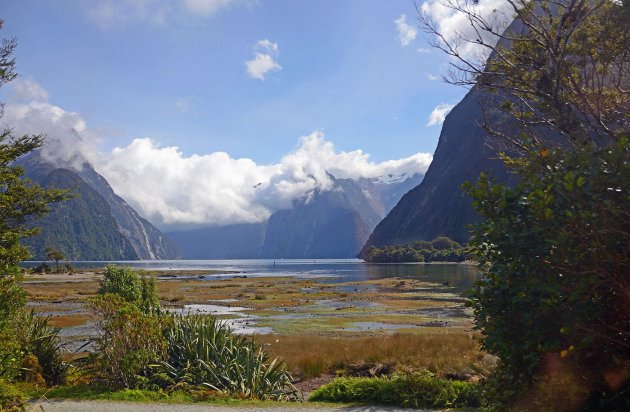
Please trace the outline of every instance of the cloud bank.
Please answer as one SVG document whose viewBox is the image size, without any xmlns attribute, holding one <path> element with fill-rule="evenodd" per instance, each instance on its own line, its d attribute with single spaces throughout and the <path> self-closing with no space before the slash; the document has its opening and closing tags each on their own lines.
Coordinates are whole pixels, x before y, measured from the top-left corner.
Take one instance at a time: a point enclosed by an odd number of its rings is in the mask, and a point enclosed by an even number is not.
<svg viewBox="0 0 630 412">
<path fill-rule="evenodd" d="M 275 59 L 278 53 L 278 44 L 266 39 L 257 42 L 254 48 L 255 55 L 253 59 L 245 63 L 247 72 L 250 77 L 255 79 L 264 80 L 267 74 L 272 71 L 281 70 L 282 67 L 279 65 Z"/>
<path fill-rule="evenodd" d="M 371 161 L 369 155 L 360 150 L 348 151 L 337 151 L 332 143 L 320 132 L 314 132 L 299 139 L 299 144 L 278 162 L 271 164 L 258 164 L 249 158 L 233 158 L 226 152 L 186 155 L 176 147 L 164 147 L 149 137 L 134 139 L 128 146 L 118 147 L 106 153 L 99 152 L 98 148 L 104 139 L 101 134 L 87 127 L 86 123 L 78 113 L 68 112 L 47 102 L 32 102 L 27 104 L 15 103 L 7 104 L 2 122 L 13 127 L 16 135 L 28 133 L 45 133 L 49 136 L 41 154 L 48 160 L 77 169 L 81 168 L 84 160 L 89 161 L 108 181 L 116 193 L 126 200 L 142 215 L 164 230 L 227 224 L 260 222 L 266 220 L 274 211 L 291 207 L 293 200 L 301 199 L 315 189 L 328 190 L 334 186 L 329 174 L 339 178 L 375 178 L 379 176 L 424 173 L 432 160 L 431 154 L 418 153 L 410 157 L 378 163 Z"/>
</svg>

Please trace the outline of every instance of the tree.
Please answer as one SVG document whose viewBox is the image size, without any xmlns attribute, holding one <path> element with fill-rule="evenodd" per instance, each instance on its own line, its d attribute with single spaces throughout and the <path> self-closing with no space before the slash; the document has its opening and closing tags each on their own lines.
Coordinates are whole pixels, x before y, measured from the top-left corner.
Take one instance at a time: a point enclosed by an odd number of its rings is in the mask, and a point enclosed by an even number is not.
<svg viewBox="0 0 630 412">
<path fill-rule="evenodd" d="M 531 146 L 565 145 L 576 146 L 588 141 L 604 144 L 617 140 L 627 132 L 630 125 L 630 12 L 630 0 L 507 0 L 508 12 L 494 10 L 488 16 L 483 13 L 478 1 L 466 0 L 441 0 L 443 7 L 457 13 L 470 24 L 468 29 L 451 36 L 447 33 L 440 33 L 439 22 L 434 21 L 428 13 L 418 10 L 421 27 L 432 36 L 432 44 L 453 58 L 450 62 L 451 70 L 443 79 L 452 84 L 478 88 L 488 92 L 480 103 L 487 112 L 483 124 L 493 135 L 502 137 L 510 148 L 521 152 L 531 150 Z M 496 121 L 500 114 L 505 114 L 510 121 L 502 122 Z M 469 51 L 474 44 L 474 52 Z"/>
<path fill-rule="evenodd" d="M 52 189 L 44 189 L 24 178 L 22 168 L 14 165 L 15 160 L 40 147 L 44 141 L 44 135 L 29 135 L 18 137 L 12 136 L 12 129 L 4 129 L 0 134 L 0 378 L 12 379 L 17 376 L 22 354 L 18 333 L 20 314 L 25 306 L 25 293 L 19 283 L 21 279 L 21 271 L 19 263 L 29 257 L 29 250 L 21 244 L 20 240 L 37 234 L 38 230 L 33 225 L 34 221 L 49 211 L 50 204 L 66 199 L 67 191 Z M 0 49 L 0 88 L 16 77 L 13 53 L 17 43 L 15 39 L 3 40 Z M 0 120 L 2 117 L 4 104 L 0 104 Z"/>
<path fill-rule="evenodd" d="M 513 188 L 497 184 L 484 175 L 477 184 L 467 186 L 476 209 L 484 219 L 474 232 L 471 242 L 475 247 L 483 272 L 482 279 L 474 289 L 471 302 L 477 324 L 484 337 L 483 346 L 501 360 L 492 382 L 491 399 L 509 410 L 628 410 L 630 406 L 630 313 L 627 309 L 630 298 L 630 150 L 627 139 L 622 139 L 614 145 L 602 148 L 587 147 L 568 152 L 555 148 L 547 156 L 534 159 L 520 172 L 521 182 Z"/>
<path fill-rule="evenodd" d="M 484 348 L 499 357 L 498 366 L 487 387 L 490 403 L 501 410 L 629 410 L 630 404 L 630 317 L 628 309 L 630 282 L 630 143 L 630 0 L 506 0 L 510 12 L 502 16 L 498 11 L 483 16 L 478 1 L 443 0 L 444 6 L 459 13 L 470 24 L 471 30 L 451 36 L 439 32 L 439 24 L 421 12 L 420 20 L 426 32 L 435 35 L 433 44 L 452 57 L 450 72 L 445 81 L 478 89 L 484 111 L 483 125 L 512 155 L 501 154 L 508 168 L 519 175 L 520 181 L 514 188 L 498 184 L 484 174 L 476 184 L 465 187 L 483 221 L 475 228 L 471 244 L 481 264 L 482 278 L 473 291 L 471 303 Z M 468 45 L 475 44 L 477 54 L 465 52 Z"/>
<path fill-rule="evenodd" d="M 52 247 L 47 247 L 45 250 L 47 260 L 51 260 L 55 262 L 55 266 L 56 272 L 59 272 L 59 263 L 60 261 L 65 259 L 65 257 L 63 253 L 57 249 L 56 249 Z"/>
</svg>

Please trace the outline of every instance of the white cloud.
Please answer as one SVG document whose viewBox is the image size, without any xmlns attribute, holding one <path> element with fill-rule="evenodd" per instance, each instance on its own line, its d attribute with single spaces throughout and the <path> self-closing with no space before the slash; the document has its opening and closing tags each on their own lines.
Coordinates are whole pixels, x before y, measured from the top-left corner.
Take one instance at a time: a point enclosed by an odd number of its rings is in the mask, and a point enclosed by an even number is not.
<svg viewBox="0 0 630 412">
<path fill-rule="evenodd" d="M 440 76 L 429 73 L 426 73 L 426 78 L 431 81 L 435 81 L 440 80 Z"/>
<path fill-rule="evenodd" d="M 464 0 L 426 0 L 421 7 L 421 12 L 436 23 L 439 31 L 449 43 L 458 44 L 458 49 L 463 56 L 468 57 L 476 56 L 479 60 L 484 61 L 488 51 L 474 42 L 479 33 L 483 36 L 483 40 L 492 44 L 496 43 L 497 38 L 482 30 L 475 30 L 471 24 L 465 13 L 454 10 L 448 4 L 458 5 L 473 11 L 480 16 L 487 22 L 494 24 L 504 29 L 512 21 L 513 11 L 509 1 L 501 0 L 479 0 L 477 4 Z M 460 37 L 474 40 L 471 42 L 456 41 Z"/>
<path fill-rule="evenodd" d="M 428 121 L 426 125 L 428 127 L 438 125 L 443 123 L 447 114 L 448 114 L 455 105 L 453 104 L 440 104 L 434 108 L 429 116 Z"/>
<path fill-rule="evenodd" d="M 57 106 L 41 102 L 33 102 L 26 104 L 6 104 L 5 113 L 2 119 L 3 125 L 14 129 L 14 135 L 37 134 L 43 133 L 47 135 L 45 144 L 42 150 L 43 157 L 53 162 L 59 162 L 68 163 L 75 167 L 79 167 L 85 159 L 91 162 L 95 162 L 99 160 L 96 149 L 102 140 L 98 133 L 87 128 L 84 120 L 78 113 L 68 112 Z"/>
<path fill-rule="evenodd" d="M 278 53 L 278 44 L 266 39 L 257 42 L 254 48 L 255 55 L 253 59 L 248 61 L 245 63 L 248 75 L 252 78 L 261 80 L 265 80 L 266 76 L 269 72 L 282 69 L 275 59 Z"/>
<path fill-rule="evenodd" d="M 34 80 L 30 77 L 25 78 L 19 78 L 10 83 L 10 97 L 15 100 L 22 101 L 48 101 L 49 96 L 46 90 Z"/>
<path fill-rule="evenodd" d="M 420 47 L 422 48 L 417 48 L 417 52 L 422 54 L 426 54 L 431 52 L 431 49 L 429 48 L 424 48 Z"/>
<path fill-rule="evenodd" d="M 162 147 L 149 137 L 135 139 L 126 146 L 116 148 L 105 154 L 97 151 L 103 139 L 101 134 L 89 128 L 79 114 L 65 111 L 61 108 L 47 103 L 35 102 L 27 104 L 7 104 L 3 121 L 14 128 L 15 134 L 44 132 L 49 136 L 42 152 L 47 160 L 79 169 L 84 159 L 89 161 L 108 181 L 116 192 L 144 216 L 163 229 L 264 221 L 276 210 L 290 208 L 294 200 L 303 198 L 316 189 L 325 190 L 332 188 L 331 174 L 337 178 L 372 178 L 389 175 L 424 173 L 432 160 L 431 154 L 419 153 L 406 158 L 377 163 L 370 160 L 369 155 L 359 150 L 345 152 L 336 150 L 320 131 L 301 138 L 298 145 L 278 162 L 271 164 L 259 164 L 248 158 L 234 158 L 225 152 L 185 155 L 176 147 Z"/>
<path fill-rule="evenodd" d="M 261 165 L 248 158 L 235 159 L 223 151 L 202 155 L 185 156 L 175 147 L 161 147 L 149 138 L 137 139 L 127 146 L 114 149 L 104 160 L 97 170 L 105 176 L 117 193 L 130 202 L 142 214 L 161 227 L 170 227 L 214 225 L 264 221 L 276 210 L 290 208 L 294 200 L 303 198 L 316 189 L 327 190 L 333 188 L 329 173 L 338 178 L 376 177 L 391 174 L 426 172 L 432 158 L 429 154 L 417 154 L 407 158 L 379 163 L 371 162 L 368 155 L 359 150 L 348 152 L 337 152 L 331 142 L 327 141 L 321 133 L 315 132 L 300 139 L 299 146 L 275 164 Z"/>
<path fill-rule="evenodd" d="M 399 41 L 401 46 L 404 47 L 408 46 L 417 36 L 417 31 L 414 27 L 407 23 L 407 19 L 406 15 L 402 14 L 399 18 L 394 21 L 398 34 L 397 38 Z"/>
</svg>

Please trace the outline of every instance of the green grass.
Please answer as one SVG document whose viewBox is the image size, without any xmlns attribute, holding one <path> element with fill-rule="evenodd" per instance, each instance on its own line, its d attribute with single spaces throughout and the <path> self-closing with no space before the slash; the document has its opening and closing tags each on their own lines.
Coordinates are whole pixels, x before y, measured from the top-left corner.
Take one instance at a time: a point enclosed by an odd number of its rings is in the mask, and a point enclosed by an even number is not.
<svg viewBox="0 0 630 412">
<path fill-rule="evenodd" d="M 88 385 L 77 385 L 75 386 L 62 386 L 47 390 L 38 389 L 23 390 L 25 396 L 35 402 L 41 399 L 56 399 L 90 401 L 114 401 L 148 403 L 157 402 L 161 403 L 184 404 L 200 403 L 242 407 L 287 407 L 288 402 L 265 400 L 265 401 L 228 396 L 211 391 L 189 391 L 177 390 L 168 392 L 164 391 L 136 390 L 112 390 L 102 386 Z M 290 402 L 291 409 L 316 406 L 348 406 L 342 403 L 302 402 Z"/>
<path fill-rule="evenodd" d="M 47 390 L 35 389 L 27 392 L 27 395 L 33 399 L 38 399 L 42 398 L 51 399 L 62 399 L 85 400 L 143 402 L 149 403 L 153 402 L 168 403 L 191 403 L 204 402 L 224 404 L 254 405 L 265 404 L 286 404 L 286 403 L 252 400 L 227 395 L 208 390 L 187 390 L 159 391 L 134 389 L 111 390 L 104 386 L 92 385 L 78 385 L 74 386 L 62 386 Z"/>
<path fill-rule="evenodd" d="M 308 401 L 324 401 L 367 404 L 374 405 L 389 405 L 418 408 L 446 408 L 478 407 L 480 403 L 480 393 L 477 384 L 465 382 L 453 381 L 437 378 L 429 373 L 398 374 L 388 378 L 339 378 L 317 389 L 310 397 Z"/>
</svg>

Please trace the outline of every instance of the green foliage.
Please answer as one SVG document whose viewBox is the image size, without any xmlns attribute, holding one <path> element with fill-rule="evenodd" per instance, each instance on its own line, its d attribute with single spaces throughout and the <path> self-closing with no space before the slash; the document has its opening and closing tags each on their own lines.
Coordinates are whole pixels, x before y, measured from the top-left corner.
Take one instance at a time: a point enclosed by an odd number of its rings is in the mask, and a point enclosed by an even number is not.
<svg viewBox="0 0 630 412">
<path fill-rule="evenodd" d="M 65 199 L 67 192 L 54 189 L 44 189 L 25 178 L 23 169 L 14 165 L 17 159 L 40 147 L 45 139 L 42 135 L 16 137 L 12 136 L 11 129 L 6 128 L 0 132 L 0 378 L 13 379 L 19 375 L 19 368 L 24 353 L 19 340 L 21 325 L 19 319 L 25 307 L 25 294 L 19 283 L 21 279 L 21 270 L 18 262 L 29 258 L 29 250 L 20 243 L 22 239 L 36 235 L 38 230 L 32 225 L 33 221 L 48 212 L 50 203 Z M 0 87 L 18 76 L 14 73 L 15 61 L 12 56 L 16 45 L 16 39 L 2 40 L 0 47 Z M 3 113 L 0 109 L 0 120 Z"/>
<path fill-rule="evenodd" d="M 37 316 L 31 311 L 25 318 L 24 324 L 26 329 L 26 336 L 23 342 L 23 350 L 27 353 L 31 354 L 35 356 L 41 369 L 43 377 L 48 385 L 57 385 L 65 383 L 69 365 L 62 360 L 61 349 L 59 343 L 59 336 L 60 328 L 49 326 L 49 318 Z"/>
<path fill-rule="evenodd" d="M 460 262 L 469 259 L 469 253 L 467 249 L 456 242 L 447 237 L 443 236 L 431 241 L 418 241 L 410 245 L 399 245 L 387 246 L 380 248 L 373 247 L 368 250 L 365 260 L 374 263 L 392 263 L 415 262 Z"/>
<path fill-rule="evenodd" d="M 497 184 L 483 174 L 476 185 L 468 185 L 465 190 L 474 198 L 474 206 L 484 219 L 476 228 L 471 242 L 485 272 L 475 289 L 471 302 L 478 328 L 484 334 L 483 347 L 501 360 L 489 388 L 492 399 L 500 408 L 552 410 L 558 405 L 553 400 L 562 400 L 562 405 L 577 409 L 585 405 L 593 410 L 627 410 L 630 406 L 630 381 L 626 372 L 630 364 L 630 314 L 627 309 L 630 279 L 630 147 L 625 137 L 612 146 L 596 149 L 589 145 L 570 151 L 544 149 L 537 154 L 509 162 L 521 176 L 520 184 L 512 188 Z M 557 381 L 569 383 L 562 385 L 549 385 Z"/>
<path fill-rule="evenodd" d="M 204 386 L 220 392 L 225 392 L 249 398 L 285 400 L 297 399 L 297 392 L 291 383 L 293 379 L 285 369 L 284 364 L 276 359 L 270 362 L 269 355 L 252 340 L 239 336 L 233 335 L 226 325 L 213 317 L 199 315 L 175 316 L 171 325 L 166 331 L 167 353 L 166 359 L 154 368 L 152 382 L 162 386 L 186 384 L 196 386 Z"/>
<path fill-rule="evenodd" d="M 98 293 L 102 295 L 109 294 L 113 294 L 117 295 L 125 301 L 134 305 L 140 309 L 146 314 L 157 313 L 160 311 L 160 305 L 154 278 L 137 272 L 129 267 L 123 267 L 112 265 L 108 265 L 105 269 L 103 278 Z"/>
<path fill-rule="evenodd" d="M 319 388 L 310 396 L 309 401 L 343 402 L 354 402 L 370 404 L 391 405 L 414 408 L 476 407 L 480 405 L 480 396 L 476 384 L 466 382 L 452 381 L 437 378 L 429 373 L 418 373 L 398 374 L 388 378 L 337 378 L 330 383 Z"/>
<path fill-rule="evenodd" d="M 57 249 L 56 249 L 52 247 L 47 247 L 45 250 L 46 256 L 46 260 L 54 261 L 55 263 L 55 267 L 57 274 L 60 270 L 59 262 L 65 259 L 65 257 L 63 253 Z"/>
<path fill-rule="evenodd" d="M 133 388 L 142 384 L 142 376 L 146 375 L 150 363 L 162 358 L 165 350 L 166 343 L 162 334 L 163 324 L 160 318 L 149 313 L 145 313 L 133 303 L 127 301 L 118 294 L 108 293 L 94 299 L 89 306 L 95 318 L 95 323 L 99 335 L 94 341 L 96 352 L 94 366 L 99 380 L 113 388 Z"/>
<path fill-rule="evenodd" d="M 30 177 L 44 187 L 52 187 L 72 189 L 75 196 L 67 201 L 53 205 L 51 212 L 38 221 L 37 225 L 41 228 L 40 234 L 22 242 L 30 248 L 34 260 L 43 260 L 47 258 L 46 247 L 52 245 L 72 260 L 95 260 L 110 261 L 139 259 L 130 242 L 121 234 L 107 202 L 99 193 L 74 172 L 66 169 L 49 169 L 42 166 L 42 161 L 39 156 L 30 156 L 22 162 Z"/>
<path fill-rule="evenodd" d="M 17 388 L 6 381 L 0 378 L 0 411 L 13 412 L 18 412 L 24 410 L 25 399 L 25 395 Z"/>
<path fill-rule="evenodd" d="M 20 321 L 20 316 L 25 305 L 25 292 L 18 282 L 19 276 L 0 275 L 0 379 L 12 380 L 20 374 L 19 368 L 23 354 L 18 332 L 21 328 Z"/>
<path fill-rule="evenodd" d="M 124 389 L 114 390 L 105 386 L 92 384 L 90 385 L 83 384 L 71 386 L 62 386 L 48 389 L 44 392 L 40 390 L 28 393 L 30 397 L 38 398 L 45 394 L 46 398 L 51 399 L 101 400 L 143 402 L 175 403 L 208 402 L 223 404 L 232 404 L 242 408 L 247 405 L 265 405 L 265 403 L 255 400 L 246 400 L 236 396 L 232 396 L 207 389 L 200 389 L 190 388 L 186 390 L 174 388 L 173 390 Z"/>
</svg>

